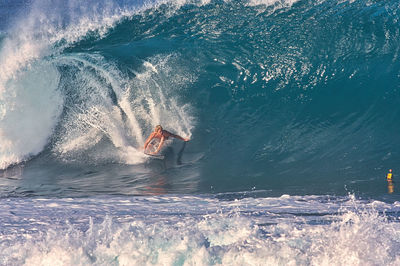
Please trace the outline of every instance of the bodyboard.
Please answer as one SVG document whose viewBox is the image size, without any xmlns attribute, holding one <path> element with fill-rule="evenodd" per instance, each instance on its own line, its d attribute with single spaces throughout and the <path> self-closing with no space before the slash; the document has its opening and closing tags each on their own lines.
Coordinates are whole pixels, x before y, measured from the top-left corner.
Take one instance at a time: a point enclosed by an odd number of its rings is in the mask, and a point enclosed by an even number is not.
<svg viewBox="0 0 400 266">
<path fill-rule="evenodd" d="M 145 152 L 143 153 L 147 156 L 146 157 L 153 159 L 158 159 L 162 160 L 164 159 L 164 155 L 158 154 L 150 154 Z"/>
</svg>

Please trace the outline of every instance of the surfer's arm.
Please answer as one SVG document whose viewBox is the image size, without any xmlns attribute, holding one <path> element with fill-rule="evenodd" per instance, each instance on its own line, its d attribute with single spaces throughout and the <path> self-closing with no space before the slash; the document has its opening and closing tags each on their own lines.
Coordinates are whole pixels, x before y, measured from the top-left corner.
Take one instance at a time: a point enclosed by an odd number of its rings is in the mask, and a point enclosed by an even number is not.
<svg viewBox="0 0 400 266">
<path fill-rule="evenodd" d="M 189 138 L 184 138 L 178 135 L 168 132 L 170 137 L 173 137 L 179 139 L 183 141 L 189 141 Z"/>
<path fill-rule="evenodd" d="M 162 136 L 158 147 L 156 151 L 153 153 L 156 154 L 159 152 L 163 145 L 165 138 L 166 137 Z"/>
<path fill-rule="evenodd" d="M 172 134 L 170 135 L 173 137 L 179 139 L 183 141 L 189 141 L 189 138 L 184 138 L 178 135 Z"/>
<path fill-rule="evenodd" d="M 144 149 L 145 151 L 147 147 L 150 142 L 154 137 L 154 133 L 150 134 L 150 135 L 146 141 L 144 145 Z"/>
</svg>

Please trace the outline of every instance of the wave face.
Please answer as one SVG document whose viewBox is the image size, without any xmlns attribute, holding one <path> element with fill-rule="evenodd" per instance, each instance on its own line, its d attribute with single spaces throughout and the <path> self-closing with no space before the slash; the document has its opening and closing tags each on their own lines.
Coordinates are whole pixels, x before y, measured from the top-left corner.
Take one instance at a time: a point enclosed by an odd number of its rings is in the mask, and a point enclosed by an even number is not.
<svg viewBox="0 0 400 266">
<path fill-rule="evenodd" d="M 18 1 L 1 8 L 9 11 L 18 10 L 16 17 L 7 16 L 0 28 L 0 164 L 4 176 L 12 165 L 24 165 L 18 172 L 21 182 L 10 186 L 41 194 L 51 193 L 38 184 L 55 185 L 55 191 L 117 193 L 141 193 L 142 181 L 161 174 L 175 179 L 162 187 L 166 192 L 211 192 L 262 189 L 300 193 L 345 193 L 344 186 L 363 192 L 376 194 L 385 193 L 380 183 L 387 169 L 394 167 L 399 158 L 400 142 L 398 137 L 400 113 L 397 107 L 400 101 L 399 26 L 400 7 L 397 1 L 274 1 L 270 0 L 214 1 L 128 1 L 88 1 L 83 4 L 77 1 Z M 167 169 L 159 170 L 158 162 L 148 162 L 139 149 L 153 127 L 158 124 L 178 134 L 192 139 L 186 146 L 174 141 L 167 150 Z M 116 177 L 112 186 L 107 186 L 102 176 L 106 172 Z M 126 184 L 125 176 L 132 177 L 136 181 Z M 81 173 L 88 173 L 94 180 L 86 180 Z M 100 184 L 94 189 L 91 183 Z"/>
</svg>

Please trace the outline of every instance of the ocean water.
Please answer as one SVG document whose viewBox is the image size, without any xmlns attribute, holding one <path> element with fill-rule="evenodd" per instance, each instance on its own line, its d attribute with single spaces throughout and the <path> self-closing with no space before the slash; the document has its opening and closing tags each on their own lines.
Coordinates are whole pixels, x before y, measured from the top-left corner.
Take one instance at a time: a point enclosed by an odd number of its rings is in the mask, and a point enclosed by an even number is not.
<svg viewBox="0 0 400 266">
<path fill-rule="evenodd" d="M 179 0 L 141 1 L 127 0 L 99 1 L 1 0 L 0 5 L 0 265 L 400 265 L 400 199 L 396 180 L 400 174 L 400 60 L 400 5 L 398 1 L 358 0 Z M 139 150 L 156 124 L 191 141 L 168 140 L 163 150 L 164 160 L 150 159 Z M 394 182 L 386 182 L 388 169 L 393 169 Z"/>
</svg>

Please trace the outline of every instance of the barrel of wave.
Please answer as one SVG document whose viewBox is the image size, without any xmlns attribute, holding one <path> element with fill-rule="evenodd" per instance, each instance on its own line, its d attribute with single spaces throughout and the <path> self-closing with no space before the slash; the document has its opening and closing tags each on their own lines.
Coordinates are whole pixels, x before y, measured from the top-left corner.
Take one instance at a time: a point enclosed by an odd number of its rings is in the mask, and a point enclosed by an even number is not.
<svg viewBox="0 0 400 266">
<path fill-rule="evenodd" d="M 63 102 L 63 98 L 58 88 L 60 78 L 60 74 L 56 68 L 51 62 L 43 61 L 36 61 L 4 80 L 0 80 L 0 169 L 5 169 L 11 165 L 19 163 L 41 152 L 48 142 L 52 134 L 62 110 Z"/>
</svg>

